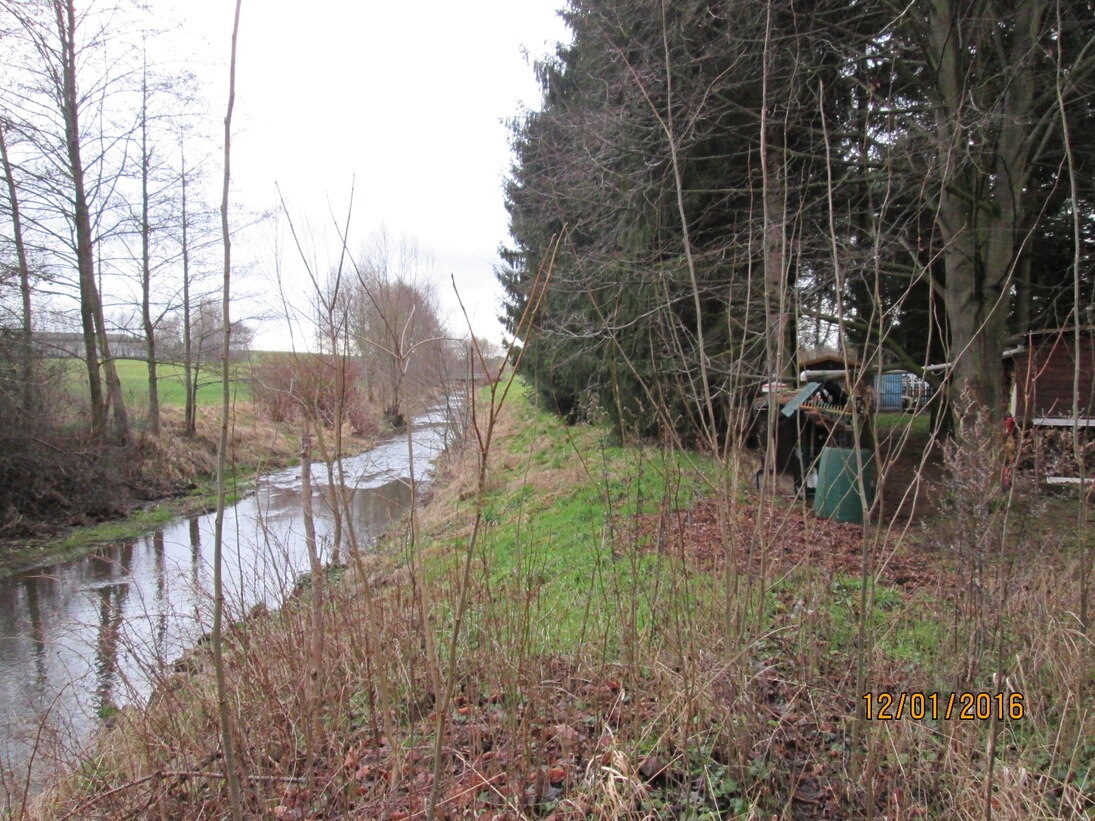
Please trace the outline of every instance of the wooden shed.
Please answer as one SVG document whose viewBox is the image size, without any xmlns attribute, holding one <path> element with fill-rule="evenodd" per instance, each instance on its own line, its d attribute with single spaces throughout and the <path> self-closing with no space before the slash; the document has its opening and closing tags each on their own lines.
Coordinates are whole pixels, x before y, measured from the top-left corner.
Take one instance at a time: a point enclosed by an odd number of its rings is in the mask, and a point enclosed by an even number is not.
<svg viewBox="0 0 1095 821">
<path fill-rule="evenodd" d="M 1080 425 L 1095 426 L 1095 328 L 1080 329 L 1078 393 L 1075 389 L 1076 363 L 1076 338 L 1074 329 L 1032 332 L 1026 335 L 1018 345 L 1004 353 L 1005 383 L 1008 410 L 1018 422 L 1036 426 L 1069 426 L 1073 424 L 1074 396 L 1078 396 Z"/>
</svg>

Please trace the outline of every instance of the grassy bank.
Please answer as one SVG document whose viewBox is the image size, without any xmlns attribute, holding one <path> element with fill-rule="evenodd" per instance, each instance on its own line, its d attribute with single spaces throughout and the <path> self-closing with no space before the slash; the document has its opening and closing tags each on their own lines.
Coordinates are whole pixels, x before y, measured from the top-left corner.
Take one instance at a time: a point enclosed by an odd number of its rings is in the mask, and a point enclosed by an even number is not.
<svg viewBox="0 0 1095 821">
<path fill-rule="evenodd" d="M 480 487 L 474 446 L 451 456 L 433 503 L 377 556 L 356 560 L 341 578 L 316 580 L 281 611 L 236 626 L 229 641 L 231 709 L 247 810 L 260 818 L 424 818 L 432 797 L 442 818 L 892 818 L 1087 818 L 1093 802 L 1095 653 L 1077 618 L 1079 555 L 1044 529 L 1019 527 L 1015 516 L 1039 516 L 1037 503 L 992 504 L 975 474 L 950 474 L 946 508 L 938 508 L 932 528 L 842 525 L 816 519 L 793 497 L 760 498 L 734 480 L 752 471 L 677 451 L 615 446 L 595 427 L 565 427 L 515 395 L 495 431 L 485 483 Z M 39 818 L 219 817 L 227 811 L 212 680 L 199 651 L 192 676 L 168 673 L 148 710 L 126 711 L 80 767 L 41 802 Z M 1000 694 L 1006 718 L 965 719 L 943 713 L 950 692 Z M 878 720 L 881 694 L 936 693 L 935 715 Z"/>
</svg>

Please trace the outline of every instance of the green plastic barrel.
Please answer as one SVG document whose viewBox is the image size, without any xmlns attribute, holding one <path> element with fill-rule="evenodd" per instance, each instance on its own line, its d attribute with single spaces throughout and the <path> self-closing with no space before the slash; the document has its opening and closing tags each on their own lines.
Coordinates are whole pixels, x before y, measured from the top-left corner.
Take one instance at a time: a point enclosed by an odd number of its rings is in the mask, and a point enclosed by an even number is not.
<svg viewBox="0 0 1095 821">
<path fill-rule="evenodd" d="M 862 489 L 866 494 L 866 504 L 868 508 L 873 503 L 875 491 L 875 470 L 871 451 L 831 447 L 823 447 L 818 466 L 818 484 L 814 498 L 814 514 L 841 522 L 862 524 L 864 506 L 858 474 L 859 466 L 857 459 L 861 459 L 864 475 Z"/>
</svg>

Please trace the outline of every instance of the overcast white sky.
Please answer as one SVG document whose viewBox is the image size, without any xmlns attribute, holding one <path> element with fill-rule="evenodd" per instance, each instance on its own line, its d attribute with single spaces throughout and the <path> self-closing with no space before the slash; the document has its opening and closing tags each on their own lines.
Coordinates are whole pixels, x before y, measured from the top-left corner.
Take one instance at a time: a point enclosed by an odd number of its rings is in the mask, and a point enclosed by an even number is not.
<svg viewBox="0 0 1095 821">
<path fill-rule="evenodd" d="M 306 222 L 318 245 L 336 246 L 327 203 L 344 220 L 351 182 L 357 176 L 351 246 L 356 250 L 381 223 L 394 237 L 406 232 L 434 254 L 445 307 L 456 308 L 447 277 L 453 273 L 478 333 L 499 340 L 498 289 L 493 272 L 499 244 L 507 239 L 501 184 L 509 166 L 508 131 L 503 121 L 539 100 L 530 60 L 551 50 L 567 31 L 555 12 L 564 0 L 422 0 L 412 3 L 336 0 L 244 0 L 241 18 L 232 160 L 234 201 L 256 211 L 274 209 L 278 183 L 300 228 Z M 184 45 L 207 70 L 209 105 L 218 122 L 223 121 L 233 0 L 188 0 L 179 6 L 184 25 Z M 237 247 L 237 261 L 270 269 L 273 229 L 269 226 L 251 232 Z M 284 328 L 265 321 L 256 346 L 285 349 L 290 344 Z M 282 253 L 283 270 L 299 284 L 291 290 L 302 297 L 301 265 L 295 253 Z M 269 295 L 273 287 L 254 274 L 240 287 Z"/>
</svg>

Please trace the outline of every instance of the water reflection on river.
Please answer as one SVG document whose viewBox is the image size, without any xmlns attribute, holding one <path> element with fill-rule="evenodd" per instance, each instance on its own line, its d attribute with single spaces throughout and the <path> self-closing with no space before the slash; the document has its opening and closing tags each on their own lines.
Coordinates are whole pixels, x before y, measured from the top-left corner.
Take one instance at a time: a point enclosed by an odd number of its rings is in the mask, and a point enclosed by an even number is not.
<svg viewBox="0 0 1095 821">
<path fill-rule="evenodd" d="M 178 658 L 210 627 L 214 514 L 175 521 L 153 535 L 110 546 L 82 558 L 0 580 L 0 763 L 9 775 L 25 768 L 35 746 L 50 751 L 35 767 L 44 771 L 50 757 L 70 755 L 98 720 L 122 704 L 144 701 L 156 670 Z M 224 548 L 226 593 L 235 617 L 260 602 L 277 605 L 309 564 L 301 517 L 300 472 L 298 467 L 265 477 L 254 493 L 226 511 Z M 411 493 L 407 439 L 396 435 L 365 454 L 344 460 L 354 532 L 365 545 L 408 509 Z M 421 480 L 444 445 L 449 429 L 445 413 L 440 408 L 414 420 L 415 477 Z M 334 521 L 329 510 L 326 466 L 313 467 L 317 539 L 325 561 L 331 557 Z M 12 783 L 0 784 L 0 806 Z"/>
</svg>

